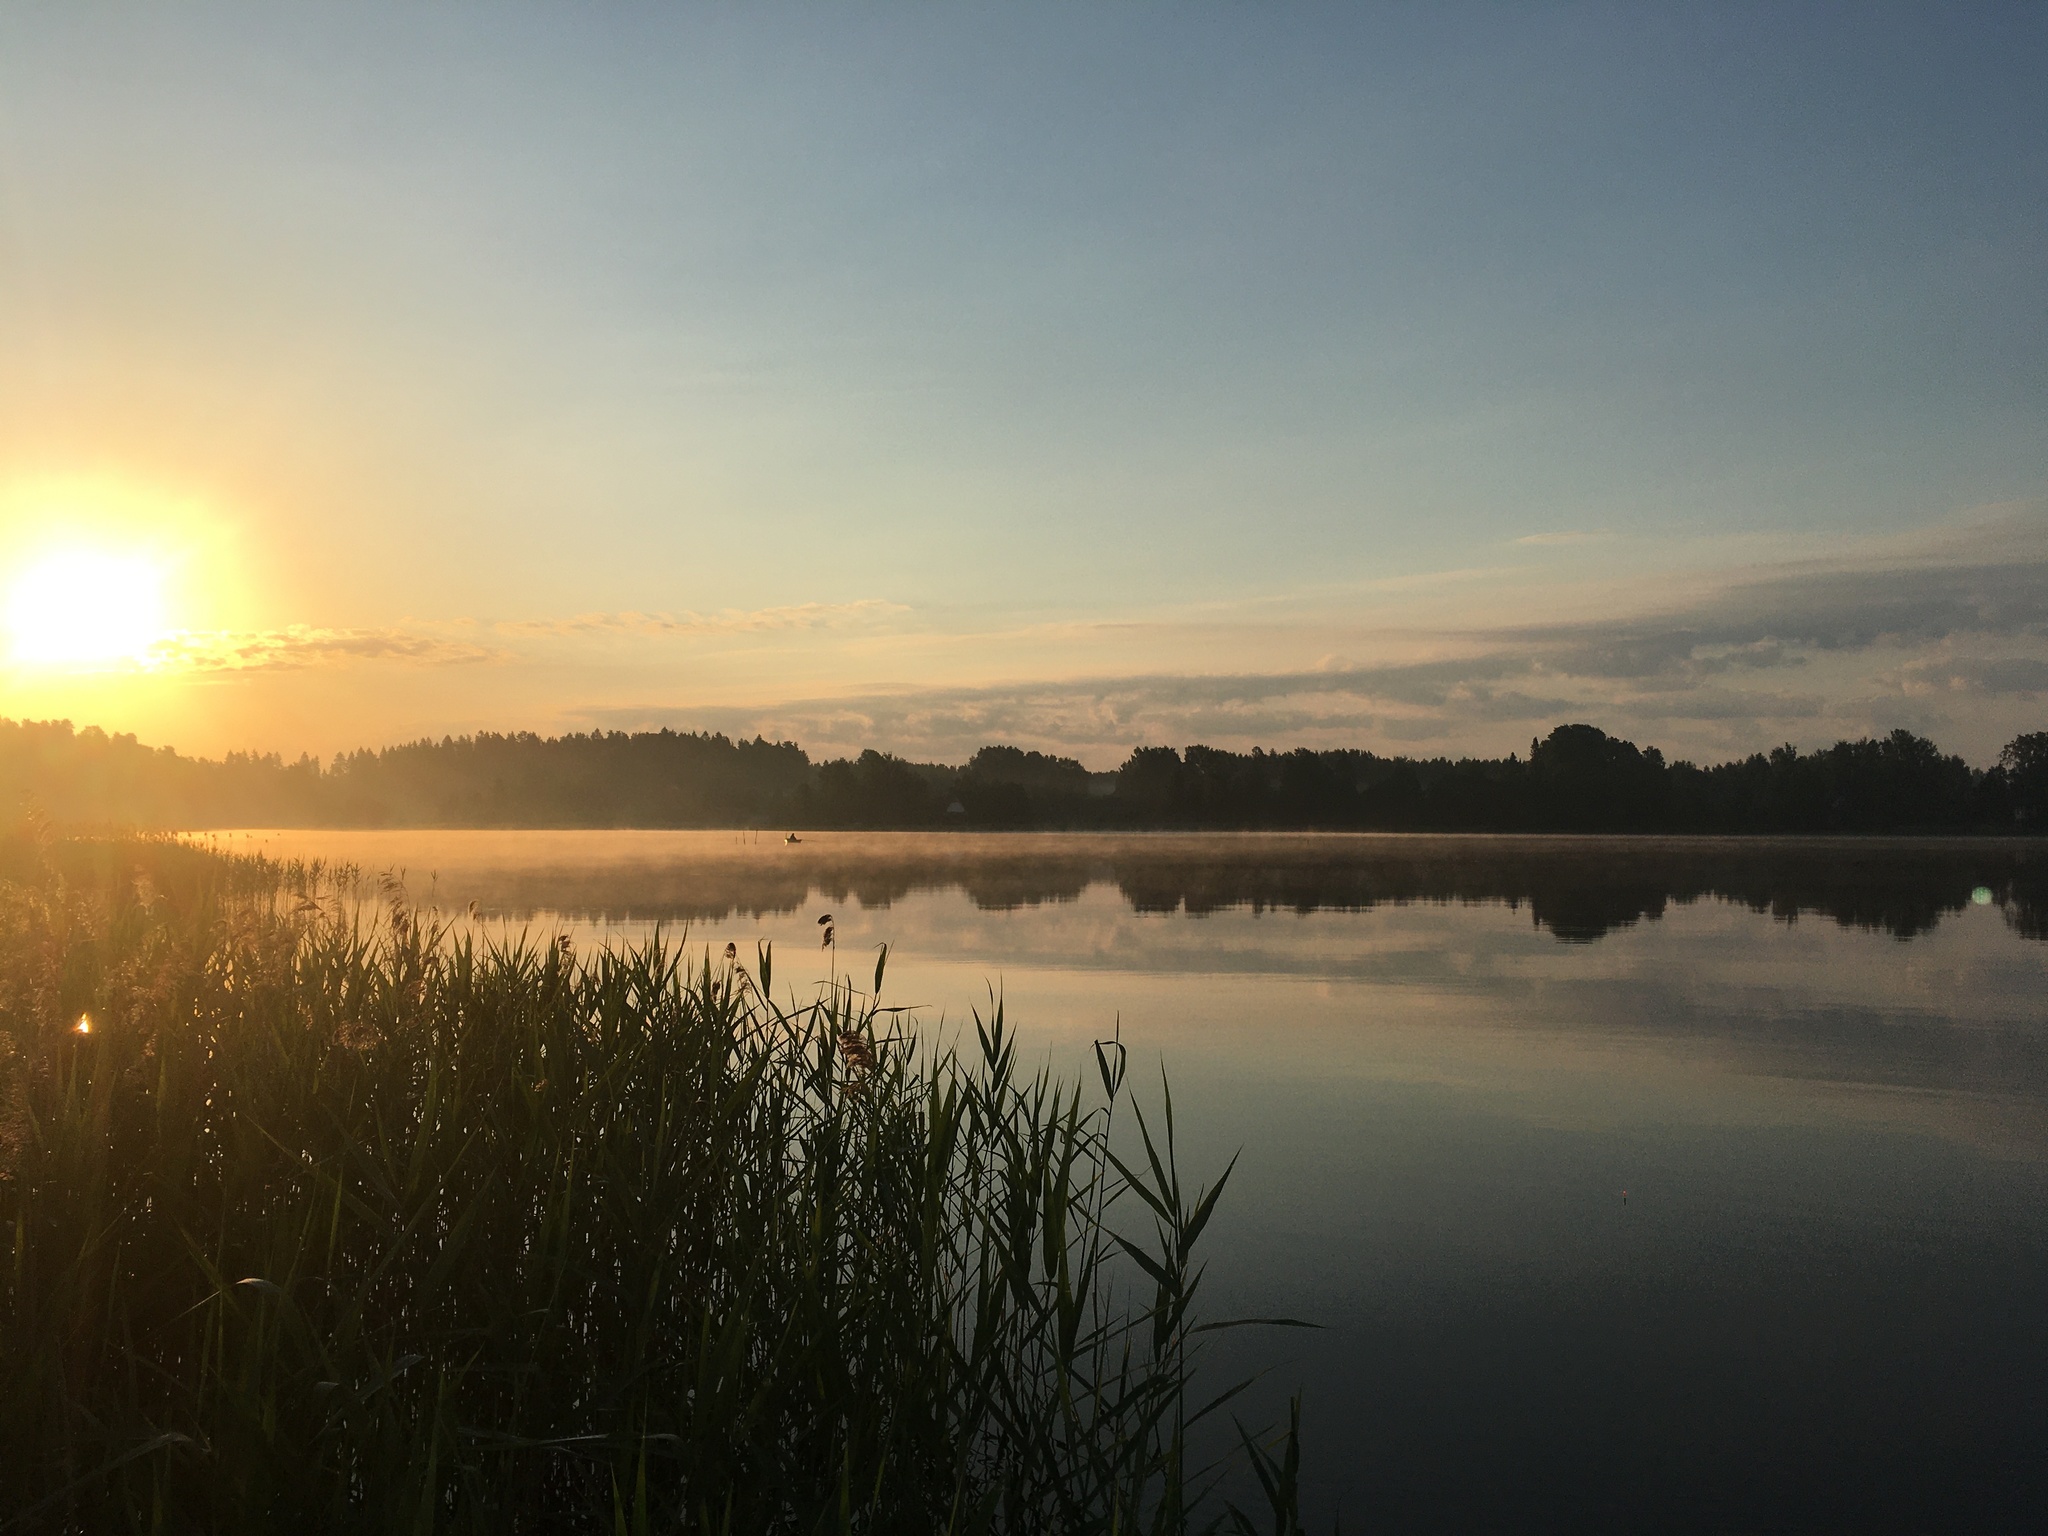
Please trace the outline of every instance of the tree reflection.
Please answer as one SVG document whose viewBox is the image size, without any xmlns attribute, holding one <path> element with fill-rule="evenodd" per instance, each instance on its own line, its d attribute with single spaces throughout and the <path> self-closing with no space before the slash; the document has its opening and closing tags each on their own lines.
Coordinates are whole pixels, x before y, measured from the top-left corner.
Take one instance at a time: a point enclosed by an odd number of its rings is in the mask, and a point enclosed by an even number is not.
<svg viewBox="0 0 2048 1536">
<path fill-rule="evenodd" d="M 986 912 L 1075 901 L 1093 886 L 1113 887 L 1136 913 L 1202 915 L 1234 909 L 1307 913 L 1432 903 L 1526 905 L 1534 924 L 1563 942 L 1584 943 L 1664 915 L 1669 906 L 1717 898 L 1788 923 L 1812 916 L 1906 940 L 1928 932 L 1986 888 L 2015 933 L 2048 939 L 2048 845 L 2015 841 L 1207 835 L 1177 836 L 821 836 L 795 849 L 762 845 L 736 852 L 695 843 L 655 862 L 531 862 L 465 873 L 441 897 L 475 899 L 486 917 L 522 917 L 543 910 L 612 921 L 711 921 L 791 913 L 820 900 L 881 910 L 919 891 L 958 890 Z"/>
</svg>

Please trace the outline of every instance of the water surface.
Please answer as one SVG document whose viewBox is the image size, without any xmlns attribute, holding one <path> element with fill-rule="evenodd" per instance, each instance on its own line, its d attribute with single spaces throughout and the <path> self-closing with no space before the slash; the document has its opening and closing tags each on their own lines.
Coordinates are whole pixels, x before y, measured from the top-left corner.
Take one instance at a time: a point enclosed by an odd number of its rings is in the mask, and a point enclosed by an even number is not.
<svg viewBox="0 0 2048 1536">
<path fill-rule="evenodd" d="M 1170 1071 L 1187 1164 L 1210 1176 L 1243 1149 L 1215 1234 L 1208 1308 L 1310 1316 L 1320 1333 L 1234 1337 L 1226 1364 L 1271 1369 L 1257 1412 L 1303 1387 L 1315 1515 L 1396 1530 L 2021 1528 L 2048 1518 L 2048 844 L 1982 841 L 808 834 L 794 847 L 763 833 L 389 831 L 222 834 L 232 845 L 403 871 L 412 893 L 491 927 L 570 930 L 583 943 L 663 929 L 715 947 L 775 942 L 778 988 L 823 978 L 817 916 L 835 915 L 840 965 L 864 976 L 887 941 L 892 1001 L 924 1004 L 929 1028 L 951 1027 L 997 990 L 1032 1049 L 1077 1068 L 1090 1041 L 1118 1027 L 1138 1062 Z"/>
</svg>

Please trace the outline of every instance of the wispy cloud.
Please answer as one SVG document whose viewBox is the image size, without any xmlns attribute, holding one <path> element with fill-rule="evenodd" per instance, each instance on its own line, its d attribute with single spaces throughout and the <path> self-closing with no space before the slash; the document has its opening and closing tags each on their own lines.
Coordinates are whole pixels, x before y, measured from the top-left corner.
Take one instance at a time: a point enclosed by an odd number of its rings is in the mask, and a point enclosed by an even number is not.
<svg viewBox="0 0 2048 1536">
<path fill-rule="evenodd" d="M 846 628 L 879 624 L 909 612 L 908 606 L 881 599 L 866 599 L 840 603 L 809 603 L 750 610 L 723 610 L 712 613 L 683 612 L 679 614 L 628 612 L 586 614 L 564 619 L 503 622 L 494 627 L 505 636 L 535 638 L 565 638 L 613 635 L 653 638 Z"/>
<path fill-rule="evenodd" d="M 1562 530 L 1535 533 L 1519 537 L 1511 541 L 1516 546 L 1567 546 L 1584 544 L 1598 540 L 1606 536 L 1603 532 L 1578 530 Z"/>
<path fill-rule="evenodd" d="M 264 631 L 186 631 L 167 636 L 153 647 L 143 664 L 150 670 L 164 672 L 234 672 L 306 668 L 361 663 L 440 667 L 515 660 L 517 652 L 504 645 L 486 645 L 464 634 L 449 635 L 435 630 L 464 626 L 395 626 L 376 628 L 336 628 L 299 625 Z M 504 640 L 629 636 L 653 638 L 835 629 L 877 625 L 909 611 L 903 604 L 873 599 L 837 604 L 811 603 L 747 611 L 731 610 L 709 614 L 588 614 L 565 620 L 508 621 L 492 626 Z"/>
<path fill-rule="evenodd" d="M 238 672 L 269 669 L 295 669 L 372 662 L 428 667 L 474 664 L 505 659 L 505 652 L 471 642 L 398 628 L 346 629 L 294 626 L 276 630 L 240 632 L 185 632 L 169 636 L 155 645 L 145 663 L 153 670 L 176 672 Z"/>
</svg>

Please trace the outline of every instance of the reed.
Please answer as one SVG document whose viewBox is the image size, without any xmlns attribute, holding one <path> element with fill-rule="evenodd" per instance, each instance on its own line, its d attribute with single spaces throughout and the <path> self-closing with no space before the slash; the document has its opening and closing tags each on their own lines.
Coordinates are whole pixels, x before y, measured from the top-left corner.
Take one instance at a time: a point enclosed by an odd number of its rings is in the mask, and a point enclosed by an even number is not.
<svg viewBox="0 0 2048 1536">
<path fill-rule="evenodd" d="M 771 952 L 719 960 L 663 940 L 577 956 L 566 942 L 487 941 L 334 871 L 227 858 L 165 841 L 39 841 L 0 848 L 0 1212 L 8 1250 L 0 1302 L 0 1528 L 38 1530 L 1172 1532 L 1254 1523 L 1215 1494 L 1223 1463 L 1199 1463 L 1231 1394 L 1199 1395 L 1198 1243 L 1223 1186 L 1187 1190 L 1174 1167 L 1171 1098 L 1148 1120 L 1129 1099 L 1121 1046 L 1104 1041 L 1086 1089 L 1022 1067 L 998 1001 L 959 1048 L 929 1042 L 871 986 L 836 973 L 805 1001 L 776 1002 Z M 1235 1442 L 1239 1481 L 1262 1498 L 1256 1529 L 1294 1531 L 1295 1433 Z"/>
</svg>

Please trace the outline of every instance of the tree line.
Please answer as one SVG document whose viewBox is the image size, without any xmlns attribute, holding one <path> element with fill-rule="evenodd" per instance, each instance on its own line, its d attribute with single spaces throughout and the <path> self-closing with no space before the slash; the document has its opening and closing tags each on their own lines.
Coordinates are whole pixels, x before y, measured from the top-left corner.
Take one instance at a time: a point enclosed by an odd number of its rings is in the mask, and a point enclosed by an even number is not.
<svg viewBox="0 0 2048 1536">
<path fill-rule="evenodd" d="M 2019 735 L 1983 770 L 1906 730 L 1802 753 L 1791 745 L 1712 766 L 1672 760 L 1587 724 L 1563 724 L 1507 758 L 1411 758 L 1351 749 L 1234 752 L 1205 746 L 1137 748 L 1113 773 L 1092 773 L 1076 760 L 1000 745 L 984 747 L 963 765 L 912 762 L 879 751 L 815 762 L 798 744 L 697 733 L 477 734 L 340 754 L 331 761 L 242 753 L 202 760 L 66 721 L 0 721 L 0 796 L 57 821 L 163 827 L 344 826 L 1235 829 L 1737 833 L 2040 832 L 2048 829 L 2048 730 Z"/>
</svg>

